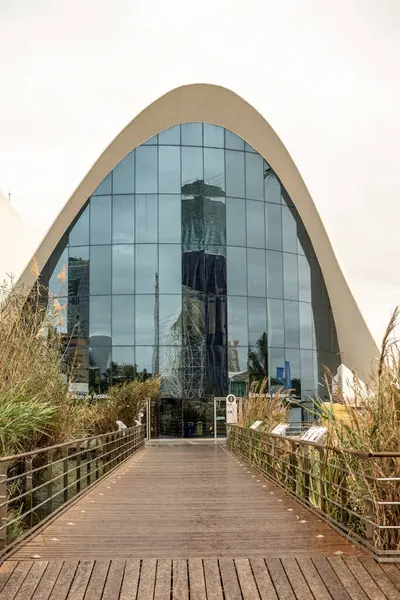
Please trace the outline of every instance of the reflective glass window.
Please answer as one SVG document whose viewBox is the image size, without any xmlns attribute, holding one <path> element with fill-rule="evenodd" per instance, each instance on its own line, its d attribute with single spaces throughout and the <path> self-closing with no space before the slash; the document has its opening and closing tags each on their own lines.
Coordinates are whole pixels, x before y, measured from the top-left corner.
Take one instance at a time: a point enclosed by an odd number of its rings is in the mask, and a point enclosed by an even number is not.
<svg viewBox="0 0 400 600">
<path fill-rule="evenodd" d="M 89 384 L 91 392 L 95 394 L 105 394 L 111 383 L 111 345 L 94 346 L 89 347 Z"/>
<path fill-rule="evenodd" d="M 204 181 L 206 185 L 205 190 L 205 194 L 211 196 L 225 196 L 225 166 L 224 151 L 222 150 L 211 148 L 204 148 Z"/>
<path fill-rule="evenodd" d="M 226 151 L 225 156 L 226 180 L 226 195 L 229 196 L 245 198 L 244 156 L 244 152 Z"/>
<path fill-rule="evenodd" d="M 278 179 L 271 169 L 267 163 L 264 163 L 264 198 L 266 202 L 280 204 L 281 202 L 281 186 Z"/>
<path fill-rule="evenodd" d="M 112 243 L 134 243 L 134 216 L 135 200 L 133 195 L 124 195 L 122 196 L 113 196 L 112 207 L 113 205 L 112 218 Z"/>
<path fill-rule="evenodd" d="M 105 246 L 90 246 L 90 275 L 89 288 L 90 294 L 111 294 L 111 245 Z"/>
<path fill-rule="evenodd" d="M 195 195 L 199 192 L 198 184 L 194 187 L 194 182 L 203 181 L 203 152 L 201 148 L 182 147 L 182 194 Z"/>
<path fill-rule="evenodd" d="M 310 266 L 309 261 L 305 256 L 298 256 L 298 267 L 299 289 L 299 301 L 311 302 L 311 270 Z"/>
<path fill-rule="evenodd" d="M 265 248 L 265 227 L 264 204 L 259 202 L 248 200 L 246 203 L 247 217 L 246 221 L 247 233 L 247 243 L 248 247 L 252 247 Z"/>
<path fill-rule="evenodd" d="M 109 345 L 111 342 L 111 296 L 90 296 L 89 307 L 89 341 L 90 345 Z"/>
<path fill-rule="evenodd" d="M 226 129 L 225 130 L 225 148 L 235 150 L 239 150 L 243 151 L 244 149 L 244 141 L 238 136 L 232 132 Z"/>
<path fill-rule="evenodd" d="M 182 145 L 202 146 L 202 123 L 182 123 L 181 126 L 181 141 Z"/>
<path fill-rule="evenodd" d="M 112 345 L 134 345 L 134 321 L 135 317 L 134 308 L 134 295 L 114 295 L 112 299 Z"/>
<path fill-rule="evenodd" d="M 301 390 L 302 386 L 301 381 L 300 354 L 300 350 L 290 349 L 285 349 L 285 360 L 289 363 L 290 377 L 290 381 L 285 381 L 285 385 L 287 389 L 292 389 L 294 394 L 299 397 L 301 394 Z"/>
<path fill-rule="evenodd" d="M 291 348 L 297 348 L 300 346 L 299 323 L 299 303 L 294 301 L 284 300 L 284 312 L 285 334 L 285 343 L 286 347 Z"/>
<path fill-rule="evenodd" d="M 316 359 L 315 352 L 308 350 L 301 350 L 300 353 L 301 375 L 302 391 L 302 396 L 304 397 L 308 394 L 312 393 L 316 390 L 316 386 L 315 367 Z"/>
<path fill-rule="evenodd" d="M 181 184 L 180 161 L 181 161 L 180 150 L 179 146 L 159 146 L 159 193 L 180 193 L 181 188 Z"/>
<path fill-rule="evenodd" d="M 135 379 L 136 374 L 134 346 L 126 346 L 124 347 L 112 347 L 112 380 L 114 385 Z"/>
<path fill-rule="evenodd" d="M 181 250 L 181 246 L 176 244 L 160 244 L 159 249 L 159 290 L 160 294 L 180 293 L 182 284 L 182 271 Z"/>
<path fill-rule="evenodd" d="M 142 377 L 155 375 L 157 374 L 153 371 L 154 357 L 154 350 L 153 346 L 136 346 L 135 351 L 135 361 L 137 366 L 137 370 L 138 374 Z"/>
<path fill-rule="evenodd" d="M 135 299 L 135 340 L 137 345 L 145 345 L 154 343 L 155 339 L 155 295 L 137 295 Z"/>
<path fill-rule="evenodd" d="M 157 147 L 153 146 L 152 147 L 140 146 L 135 150 L 136 160 L 136 194 L 150 194 L 157 193 Z"/>
<path fill-rule="evenodd" d="M 67 296 L 68 292 L 68 248 L 64 248 L 63 252 L 61 254 L 58 259 L 56 264 L 50 277 L 48 287 L 50 292 L 55 296 Z"/>
<path fill-rule="evenodd" d="M 101 196 L 103 197 L 92 198 L 90 202 L 90 244 L 111 244 L 111 196 Z"/>
<path fill-rule="evenodd" d="M 113 174 L 109 173 L 92 194 L 94 196 L 103 195 L 107 195 L 111 194 L 112 180 L 112 175 Z"/>
<path fill-rule="evenodd" d="M 265 250 L 261 250 L 248 248 L 247 253 L 247 262 L 248 284 L 248 296 L 259 296 L 266 297 L 266 277 Z"/>
<path fill-rule="evenodd" d="M 283 246 L 283 250 L 287 252 L 297 253 L 297 230 L 296 221 L 292 213 L 288 207 L 282 206 L 282 230 Z"/>
<path fill-rule="evenodd" d="M 182 305 L 182 300 L 181 295 L 169 295 L 161 294 L 159 297 L 159 344 L 170 346 L 177 345 L 181 345 L 182 341 L 181 330 L 182 325 L 181 321 Z"/>
<path fill-rule="evenodd" d="M 269 345 L 277 347 L 284 347 L 284 316 L 283 301 L 276 299 L 267 299 L 268 313 L 268 327 Z"/>
<path fill-rule="evenodd" d="M 245 143 L 245 151 L 247 152 L 251 152 L 256 153 L 256 150 L 250 145 L 246 142 Z"/>
<path fill-rule="evenodd" d="M 267 296 L 273 298 L 283 298 L 283 255 L 281 252 L 271 251 L 267 250 L 266 255 L 267 279 Z"/>
<path fill-rule="evenodd" d="M 312 311 L 311 304 L 302 302 L 299 302 L 299 313 L 300 335 L 300 347 L 304 349 L 314 349 L 314 341 L 312 315 Z"/>
<path fill-rule="evenodd" d="M 89 244 L 89 206 L 88 204 L 81 213 L 77 219 L 75 223 L 69 233 L 69 246 L 83 246 Z"/>
<path fill-rule="evenodd" d="M 112 245 L 112 290 L 113 294 L 125 294 L 134 293 L 135 289 L 134 282 L 134 246 L 131 244 L 125 244 L 121 245 Z"/>
<path fill-rule="evenodd" d="M 76 296 L 78 297 L 71 297 L 68 299 L 67 326 L 71 347 L 86 345 L 88 344 L 89 328 L 89 297 Z"/>
<path fill-rule="evenodd" d="M 275 386 L 282 387 L 284 384 L 284 378 L 279 374 L 283 371 L 284 374 L 285 358 L 284 349 L 276 348 L 269 348 L 269 365 L 270 385 Z"/>
<path fill-rule="evenodd" d="M 297 255 L 287 253 L 283 253 L 284 286 L 284 298 L 292 300 L 298 300 L 299 296 L 298 281 L 298 266 Z"/>
<path fill-rule="evenodd" d="M 221 127 L 206 123 L 204 125 L 204 147 L 211 147 L 224 148 L 224 129 Z"/>
<path fill-rule="evenodd" d="M 159 145 L 180 145 L 180 124 L 172 127 L 165 130 L 158 135 L 158 141 Z"/>
<path fill-rule="evenodd" d="M 80 247 L 69 247 L 68 270 L 68 296 L 89 296 L 89 246 Z"/>
<path fill-rule="evenodd" d="M 155 145 L 157 145 L 158 141 L 158 134 L 156 134 L 144 142 L 143 142 L 142 146 Z"/>
<path fill-rule="evenodd" d="M 264 200 L 264 190 L 263 167 L 263 160 L 261 156 L 257 154 L 245 153 L 246 161 L 246 197 L 251 199 L 260 200 Z"/>
<path fill-rule="evenodd" d="M 160 243 L 180 243 L 181 239 L 181 195 L 159 195 L 159 236 L 158 238 Z"/>
<path fill-rule="evenodd" d="M 316 341 L 316 346 L 318 350 L 328 352 L 330 351 L 331 344 L 330 339 L 330 326 L 329 322 L 330 314 L 329 315 L 330 310 L 329 308 L 321 305 L 317 305 L 314 310 L 314 321 Z"/>
<path fill-rule="evenodd" d="M 280 205 L 267 203 L 265 206 L 266 230 L 266 237 L 267 243 L 266 248 L 273 250 L 282 250 L 282 209 Z"/>
<path fill-rule="evenodd" d="M 134 151 L 132 151 L 114 168 L 113 173 L 113 194 L 133 194 L 135 190 L 134 189 Z"/>
<path fill-rule="evenodd" d="M 144 194 L 142 195 L 137 195 L 135 199 L 135 210 L 136 232 L 136 242 L 140 243 L 151 242 L 157 242 L 158 228 L 157 195 Z"/>
<path fill-rule="evenodd" d="M 136 252 L 135 273 L 136 282 L 135 289 L 137 294 L 155 293 L 156 285 L 156 275 L 158 271 L 157 249 L 157 245 L 153 244 L 137 244 L 135 248 Z"/>
<path fill-rule="evenodd" d="M 226 198 L 226 220 L 227 244 L 233 246 L 246 246 L 246 230 L 245 226 L 246 220 L 246 204 L 245 200 L 238 198 Z"/>
<path fill-rule="evenodd" d="M 267 302 L 265 298 L 254 298 L 248 297 L 248 315 L 249 337 L 249 345 L 253 346 L 257 346 L 259 340 L 262 340 L 263 335 L 267 333 Z"/>
<path fill-rule="evenodd" d="M 232 346 L 237 345 L 244 346 L 248 346 L 248 336 L 247 313 L 247 298 L 243 297 L 228 296 L 228 341 Z"/>
<path fill-rule="evenodd" d="M 229 295 L 247 295 L 247 271 L 246 248 L 232 247 L 227 247 L 227 291 Z"/>
</svg>

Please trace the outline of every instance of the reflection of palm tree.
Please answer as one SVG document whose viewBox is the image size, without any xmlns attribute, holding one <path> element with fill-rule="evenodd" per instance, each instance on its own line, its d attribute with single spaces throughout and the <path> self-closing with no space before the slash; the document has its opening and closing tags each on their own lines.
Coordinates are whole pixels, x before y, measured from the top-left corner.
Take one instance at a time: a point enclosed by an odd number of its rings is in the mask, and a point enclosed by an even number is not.
<svg viewBox="0 0 400 600">
<path fill-rule="evenodd" d="M 265 331 L 259 338 L 256 343 L 257 349 L 255 350 L 249 350 L 248 360 L 249 376 L 250 383 L 258 387 L 265 378 L 268 377 L 268 341 L 267 334 Z"/>
</svg>

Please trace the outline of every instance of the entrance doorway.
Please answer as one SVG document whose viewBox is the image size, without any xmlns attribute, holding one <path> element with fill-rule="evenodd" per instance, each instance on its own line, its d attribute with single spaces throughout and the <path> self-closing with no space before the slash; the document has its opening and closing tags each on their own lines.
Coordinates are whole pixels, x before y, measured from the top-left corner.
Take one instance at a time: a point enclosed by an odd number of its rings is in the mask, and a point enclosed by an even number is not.
<svg viewBox="0 0 400 600">
<path fill-rule="evenodd" d="M 207 438 L 212 439 L 226 437 L 226 398 L 208 398 L 190 399 L 162 398 L 156 401 L 149 402 L 148 409 L 150 416 L 147 429 L 148 439 Z"/>
</svg>

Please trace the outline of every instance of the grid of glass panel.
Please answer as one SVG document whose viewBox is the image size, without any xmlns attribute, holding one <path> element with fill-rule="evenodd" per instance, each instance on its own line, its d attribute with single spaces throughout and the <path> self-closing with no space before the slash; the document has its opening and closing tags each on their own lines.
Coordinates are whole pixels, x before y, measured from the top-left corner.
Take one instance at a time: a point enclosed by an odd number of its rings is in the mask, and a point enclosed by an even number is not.
<svg viewBox="0 0 400 600">
<path fill-rule="evenodd" d="M 103 393 L 110 384 L 142 375 L 160 373 L 162 395 L 169 398 L 201 398 L 226 395 L 229 391 L 243 395 L 251 383 L 269 375 L 271 385 L 291 387 L 303 397 L 316 389 L 323 364 L 335 370 L 338 351 L 336 333 L 325 285 L 312 245 L 295 208 L 274 171 L 258 153 L 235 134 L 218 126 L 200 123 L 184 123 L 158 134 L 128 154 L 103 181 L 91 196 L 51 258 L 43 273 L 51 291 L 64 299 L 67 305 L 64 332 L 69 341 L 70 353 L 80 357 L 77 390 Z M 65 264 L 67 275 L 65 282 L 56 277 Z"/>
</svg>

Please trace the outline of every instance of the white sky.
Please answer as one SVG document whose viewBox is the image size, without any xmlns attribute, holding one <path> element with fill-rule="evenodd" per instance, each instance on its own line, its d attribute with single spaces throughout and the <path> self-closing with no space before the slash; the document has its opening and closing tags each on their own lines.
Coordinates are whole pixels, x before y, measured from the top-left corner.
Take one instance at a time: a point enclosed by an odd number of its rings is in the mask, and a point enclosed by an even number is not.
<svg viewBox="0 0 400 600">
<path fill-rule="evenodd" d="M 400 0 L 169 0 L 0 0 L 0 187 L 5 195 L 10 191 L 13 206 L 43 235 L 95 160 L 120 131 L 141 109 L 170 89 L 186 83 L 207 82 L 223 85 L 238 93 L 262 113 L 282 139 L 298 167 L 319 210 L 355 297 L 376 339 L 380 339 L 392 309 L 400 300 L 400 75 Z"/>
</svg>

